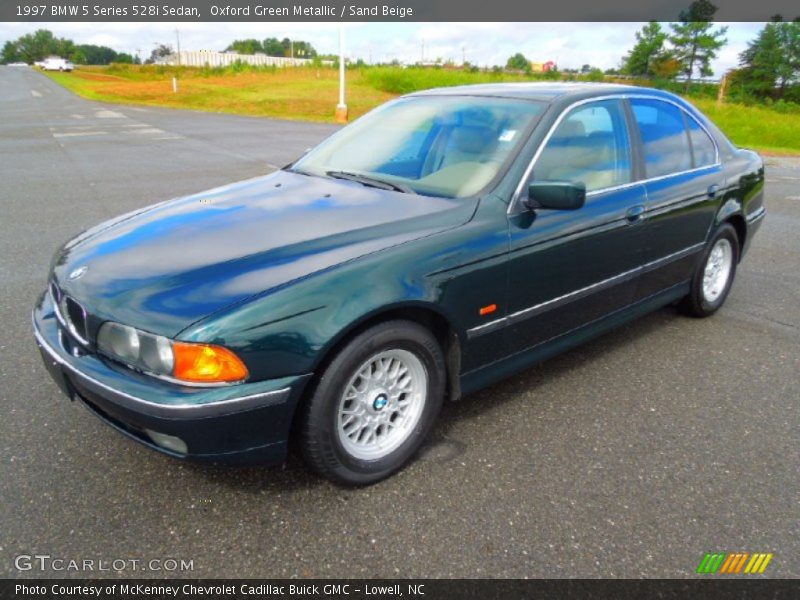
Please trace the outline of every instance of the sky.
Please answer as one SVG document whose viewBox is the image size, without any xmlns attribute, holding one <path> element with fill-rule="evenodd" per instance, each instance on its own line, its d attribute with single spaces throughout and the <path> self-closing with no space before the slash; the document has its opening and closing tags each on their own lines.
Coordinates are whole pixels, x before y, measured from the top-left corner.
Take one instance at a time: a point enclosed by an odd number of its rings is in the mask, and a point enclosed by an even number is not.
<svg viewBox="0 0 800 600">
<path fill-rule="evenodd" d="M 366 61 L 383 62 L 394 60 L 416 63 L 424 55 L 425 60 L 448 59 L 460 64 L 462 58 L 481 66 L 504 65 L 509 56 L 520 51 L 530 60 L 540 62 L 553 60 L 562 68 L 580 68 L 584 63 L 604 69 L 619 66 L 620 59 L 634 43 L 634 34 L 644 23 L 349 23 L 344 25 L 345 45 L 347 58 L 362 58 Z M 271 23 L 267 22 L 179 23 L 156 23 L 0 23 L 0 44 L 39 28 L 50 29 L 56 36 L 70 38 L 76 42 L 109 46 L 117 50 L 148 57 L 156 44 L 165 43 L 175 46 L 175 28 L 179 28 L 181 48 L 185 50 L 223 50 L 233 39 L 278 37 L 310 41 L 319 53 L 338 53 L 338 23 Z M 728 42 L 712 65 L 715 74 L 720 75 L 738 64 L 738 55 L 764 25 L 759 23 L 719 23 L 728 26 Z"/>
</svg>

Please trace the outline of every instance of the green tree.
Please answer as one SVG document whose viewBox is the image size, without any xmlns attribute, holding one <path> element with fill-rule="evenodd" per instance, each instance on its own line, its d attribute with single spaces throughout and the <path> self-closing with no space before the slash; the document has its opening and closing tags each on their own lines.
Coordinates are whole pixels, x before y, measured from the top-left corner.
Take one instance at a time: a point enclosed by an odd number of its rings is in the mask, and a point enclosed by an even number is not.
<svg viewBox="0 0 800 600">
<path fill-rule="evenodd" d="M 84 65 L 89 64 L 87 60 L 86 56 L 83 52 L 79 46 L 72 54 L 69 59 L 75 64 Z"/>
<path fill-rule="evenodd" d="M 662 29 L 660 24 L 655 21 L 651 21 L 635 34 L 636 43 L 623 59 L 621 71 L 625 74 L 641 77 L 651 77 L 655 75 L 653 67 L 656 62 L 664 57 L 664 45 L 668 35 Z"/>
<path fill-rule="evenodd" d="M 73 41 L 65 38 L 56 38 L 56 49 L 54 53 L 60 57 L 70 59 L 75 52 L 76 48 Z"/>
<path fill-rule="evenodd" d="M 113 62 L 118 62 L 118 53 L 110 47 L 88 44 L 77 45 L 71 56 L 73 61 L 80 64 L 97 65 L 107 65 Z"/>
<path fill-rule="evenodd" d="M 687 89 L 696 70 L 702 76 L 714 75 L 709 63 L 717 56 L 718 51 L 728 42 L 724 36 L 728 27 L 722 27 L 716 30 L 712 28 L 713 17 L 718 8 L 708 0 L 694 0 L 687 11 L 682 11 L 680 15 L 680 22 L 671 24 L 672 33 L 669 38 L 673 48 L 674 57 L 681 65 L 681 71 L 685 75 Z"/>
<path fill-rule="evenodd" d="M 531 69 L 530 62 L 522 53 L 516 53 L 508 59 L 506 66 L 507 69 L 514 70 L 521 70 L 529 73 Z"/>
<path fill-rule="evenodd" d="M 150 57 L 144 62 L 147 64 L 152 64 L 156 62 L 160 59 L 166 58 L 174 53 L 173 49 L 170 45 L 166 44 L 159 44 L 151 53 Z"/>
<path fill-rule="evenodd" d="M 316 57 L 317 53 L 313 46 L 308 42 L 300 40 L 298 41 L 294 41 L 294 57 L 299 58 L 308 59 Z"/>
<path fill-rule="evenodd" d="M 263 48 L 261 42 L 256 39 L 245 39 L 243 40 L 234 40 L 226 49 L 226 51 L 233 51 L 242 54 L 247 54 L 251 55 L 259 52 L 263 52 Z"/>
<path fill-rule="evenodd" d="M 737 75 L 737 80 L 744 85 L 747 91 L 759 97 L 771 96 L 779 99 L 783 97 L 788 87 L 800 80 L 800 22 L 785 22 L 777 20 L 765 25 L 758 35 L 739 56 L 740 64 L 742 68 Z"/>
<path fill-rule="evenodd" d="M 652 61 L 651 66 L 651 71 L 654 78 L 669 80 L 674 79 L 679 73 L 682 67 L 681 63 L 676 59 L 672 53 L 667 51 Z"/>
<path fill-rule="evenodd" d="M 0 53 L 0 62 L 6 63 L 10 63 L 20 61 L 21 57 L 19 53 L 18 48 L 16 43 L 11 41 L 6 41 Z"/>
<path fill-rule="evenodd" d="M 272 56 L 280 57 L 284 56 L 284 48 L 279 39 L 272 37 L 274 38 L 268 38 L 263 41 L 262 46 L 263 50 L 267 55 Z"/>
<path fill-rule="evenodd" d="M 55 37 L 49 30 L 40 29 L 32 33 L 26 34 L 14 41 L 7 41 L 3 47 L 0 59 L 4 62 L 24 61 L 30 63 L 42 60 L 51 55 L 59 56 L 70 60 L 77 64 L 107 65 L 113 62 L 133 62 L 133 56 L 118 53 L 113 48 L 88 44 L 76 45 L 71 39 Z M 167 55 L 172 53 L 171 48 L 167 47 Z"/>
<path fill-rule="evenodd" d="M 65 40 L 61 40 L 57 38 L 48 30 L 40 29 L 32 33 L 21 36 L 16 42 L 18 54 L 20 59 L 30 64 L 43 59 L 51 55 L 59 55 L 64 48 L 65 44 Z"/>
</svg>

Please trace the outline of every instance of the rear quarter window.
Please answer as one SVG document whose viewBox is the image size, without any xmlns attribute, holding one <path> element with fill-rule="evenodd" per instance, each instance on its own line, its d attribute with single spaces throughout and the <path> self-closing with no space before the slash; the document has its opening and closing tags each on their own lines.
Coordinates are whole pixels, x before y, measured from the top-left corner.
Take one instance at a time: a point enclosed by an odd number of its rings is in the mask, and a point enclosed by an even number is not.
<svg viewBox="0 0 800 600">
<path fill-rule="evenodd" d="M 687 115 L 687 120 L 689 127 L 689 131 L 694 157 L 694 163 L 695 167 L 701 167 L 715 164 L 717 160 L 715 144 L 706 132 L 693 117 Z"/>
</svg>

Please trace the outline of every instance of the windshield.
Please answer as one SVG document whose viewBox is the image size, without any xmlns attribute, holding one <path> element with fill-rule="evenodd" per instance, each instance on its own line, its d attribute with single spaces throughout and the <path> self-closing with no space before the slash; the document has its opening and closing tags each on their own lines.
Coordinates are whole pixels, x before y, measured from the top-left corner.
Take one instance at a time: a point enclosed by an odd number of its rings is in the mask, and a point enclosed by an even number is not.
<svg viewBox="0 0 800 600">
<path fill-rule="evenodd" d="M 420 96 L 399 99 L 369 113 L 318 146 L 292 166 L 292 170 L 313 175 L 346 178 L 363 184 L 422 194 L 454 198 L 474 195 L 488 185 L 511 157 L 544 105 L 537 102 L 504 98 L 467 96 Z"/>
</svg>

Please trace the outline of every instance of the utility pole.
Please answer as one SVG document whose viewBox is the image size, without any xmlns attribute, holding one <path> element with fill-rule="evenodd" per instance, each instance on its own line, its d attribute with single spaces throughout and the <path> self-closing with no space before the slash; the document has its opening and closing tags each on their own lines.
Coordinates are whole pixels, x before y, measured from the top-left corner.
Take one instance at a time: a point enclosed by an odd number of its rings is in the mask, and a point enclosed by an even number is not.
<svg viewBox="0 0 800 600">
<path fill-rule="evenodd" d="M 343 27 L 340 24 L 339 33 L 339 102 L 336 108 L 335 115 L 336 122 L 341 123 L 346 123 L 348 119 L 348 110 L 345 101 L 345 63 Z"/>
<path fill-rule="evenodd" d="M 177 63 L 180 67 L 181 63 L 181 54 L 180 43 L 179 30 L 176 26 L 175 33 L 176 33 L 177 53 Z"/>
<path fill-rule="evenodd" d="M 294 41 L 290 39 L 290 56 L 293 60 L 294 57 L 293 42 Z"/>
<path fill-rule="evenodd" d="M 717 101 L 717 105 L 725 103 L 725 97 L 727 93 L 729 82 L 729 76 L 732 71 L 727 71 L 723 76 L 720 82 L 718 90 Z"/>
</svg>

